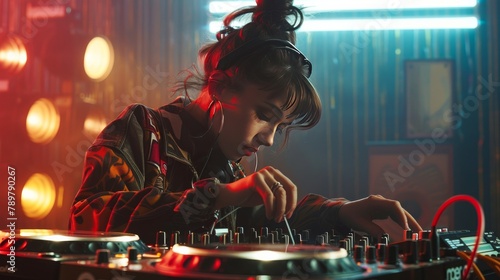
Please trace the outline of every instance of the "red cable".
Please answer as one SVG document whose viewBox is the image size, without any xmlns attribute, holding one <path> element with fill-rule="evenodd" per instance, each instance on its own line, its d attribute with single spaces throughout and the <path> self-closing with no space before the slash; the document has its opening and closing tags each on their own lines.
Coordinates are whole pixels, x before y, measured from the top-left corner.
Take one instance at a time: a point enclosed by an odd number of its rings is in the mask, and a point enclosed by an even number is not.
<svg viewBox="0 0 500 280">
<path fill-rule="evenodd" d="M 477 218 L 478 222 L 477 225 L 476 240 L 465 270 L 464 270 L 462 278 L 466 279 L 469 274 L 471 268 L 473 263 L 476 259 L 476 254 L 481 240 L 484 234 L 484 219 L 485 221 L 483 209 L 481 205 L 474 197 L 467 195 L 455 195 L 450 198 L 443 203 L 437 211 L 432 222 L 432 228 L 435 229 L 438 221 L 441 215 L 447 207 L 454 203 L 458 201 L 467 201 L 471 203 L 475 208 L 477 214 Z"/>
</svg>

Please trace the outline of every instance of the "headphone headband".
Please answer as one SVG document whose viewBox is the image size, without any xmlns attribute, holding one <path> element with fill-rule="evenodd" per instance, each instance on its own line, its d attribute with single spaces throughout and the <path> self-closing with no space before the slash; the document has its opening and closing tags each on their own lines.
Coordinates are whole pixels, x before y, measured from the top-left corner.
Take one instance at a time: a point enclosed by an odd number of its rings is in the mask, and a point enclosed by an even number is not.
<svg viewBox="0 0 500 280">
<path fill-rule="evenodd" d="M 217 64 L 216 70 L 226 70 L 232 66 L 244 55 L 260 47 L 265 46 L 271 46 L 277 49 L 285 49 L 295 54 L 302 59 L 303 66 L 306 70 L 305 76 L 309 78 L 312 72 L 312 63 L 307 59 L 305 55 L 296 48 L 290 41 L 278 39 L 254 39 L 244 44 L 230 52 L 226 55 L 221 58 Z"/>
</svg>

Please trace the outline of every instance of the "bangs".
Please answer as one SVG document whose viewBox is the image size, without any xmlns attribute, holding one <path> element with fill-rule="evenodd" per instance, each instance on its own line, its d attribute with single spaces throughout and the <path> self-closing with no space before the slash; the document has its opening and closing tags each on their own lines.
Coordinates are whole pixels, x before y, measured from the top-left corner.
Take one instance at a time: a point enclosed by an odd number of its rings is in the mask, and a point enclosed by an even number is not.
<svg viewBox="0 0 500 280">
<path fill-rule="evenodd" d="M 293 123 L 286 129 L 307 129 L 316 125 L 319 121 L 321 114 L 321 102 L 316 90 L 309 80 L 305 75 L 304 65 L 300 59 L 286 51 L 275 49 L 277 50 L 266 50 L 264 52 L 249 56 L 237 65 L 234 77 L 238 80 L 247 81 L 260 86 L 260 89 L 270 93 L 269 98 L 276 98 L 285 96 L 285 101 L 281 109 L 285 111 L 293 108 L 292 112 L 286 117 L 294 119 Z"/>
</svg>

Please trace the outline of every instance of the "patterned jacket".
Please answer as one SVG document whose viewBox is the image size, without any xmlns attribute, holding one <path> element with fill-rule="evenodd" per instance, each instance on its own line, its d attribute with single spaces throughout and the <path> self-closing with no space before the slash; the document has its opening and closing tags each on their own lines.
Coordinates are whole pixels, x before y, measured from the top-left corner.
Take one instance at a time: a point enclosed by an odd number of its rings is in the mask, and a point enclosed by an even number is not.
<svg viewBox="0 0 500 280">
<path fill-rule="evenodd" d="M 206 231 L 212 226 L 216 212 L 213 208 L 215 196 L 211 196 L 214 181 L 229 182 L 239 179 L 237 174 L 240 167 L 237 163 L 229 162 L 215 146 L 213 140 L 204 135 L 205 128 L 189 117 L 183 109 L 186 105 L 187 99 L 179 98 L 173 102 L 156 110 L 137 104 L 129 106 L 119 116 L 104 129 L 86 153 L 81 187 L 76 196 L 71 211 L 69 225 L 70 230 L 110 231 L 135 233 L 147 244 L 154 244 L 156 231 L 172 232 L 177 231 Z M 320 234 L 337 226 L 338 210 L 345 200 L 341 199 L 330 199 L 310 193 L 300 201 L 290 221 L 291 227 L 297 230 L 309 229 Z M 283 227 L 265 219 L 263 206 L 248 208 L 240 208 L 233 217 L 236 222 L 227 224 L 232 227 L 238 226 L 258 228 L 263 226 Z"/>
</svg>

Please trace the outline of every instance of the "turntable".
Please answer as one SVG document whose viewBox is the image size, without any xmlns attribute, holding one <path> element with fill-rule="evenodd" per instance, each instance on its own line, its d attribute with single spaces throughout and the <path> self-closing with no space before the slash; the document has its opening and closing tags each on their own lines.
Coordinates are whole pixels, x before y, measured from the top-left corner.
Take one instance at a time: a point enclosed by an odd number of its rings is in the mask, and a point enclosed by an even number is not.
<svg viewBox="0 0 500 280">
<path fill-rule="evenodd" d="M 0 231 L 0 279 L 8 278 L 6 279 L 59 279 L 59 270 L 62 263 L 69 261 L 94 260 L 97 252 L 101 250 L 109 251 L 112 255 L 123 254 L 127 253 L 128 248 L 133 247 L 141 254 L 150 250 L 148 246 L 141 241 L 137 235 L 132 234 L 105 232 L 72 231 L 41 229 L 22 229 L 14 231 Z"/>
<path fill-rule="evenodd" d="M 15 252 L 35 252 L 43 255 L 50 254 L 54 256 L 63 255 L 94 255 L 98 249 L 108 249 L 112 253 L 127 253 L 127 248 L 131 246 L 135 248 L 141 253 L 149 250 L 148 246 L 141 241 L 137 235 L 124 233 L 107 232 L 72 231 L 37 229 L 22 229 L 15 233 L 15 244 L 10 244 L 9 240 L 10 232 L 1 231 L 0 251 L 6 251 L 10 250 L 10 246 L 15 245 Z"/>
<path fill-rule="evenodd" d="M 346 250 L 330 246 L 296 245 L 268 244 L 250 244 L 222 245 L 213 244 L 207 245 L 191 246 L 175 245 L 156 265 L 156 270 L 162 274 L 173 277 L 181 277 L 199 279 L 301 279 L 306 275 L 308 279 L 337 279 L 361 275 L 365 270 L 356 264 L 353 259 L 349 257 Z"/>
<path fill-rule="evenodd" d="M 55 280 L 64 279 L 92 280 L 113 279 L 146 279 L 150 280 L 181 279 L 252 279 L 256 280 L 293 279 L 385 279 L 446 279 L 447 272 L 464 266 L 464 260 L 454 258 L 418 263 L 404 263 L 398 255 L 398 248 L 389 244 L 385 260 L 374 259 L 374 246 L 368 244 L 356 245 L 344 249 L 327 242 L 319 244 L 257 243 L 211 242 L 183 242 L 182 238 L 169 240 L 180 240 L 170 246 L 162 245 L 148 246 L 140 240 L 137 235 L 122 233 L 27 229 L 13 232 L 0 231 L 0 279 L 51 279 Z M 10 271 L 9 267 L 15 267 L 15 272 Z"/>
</svg>

